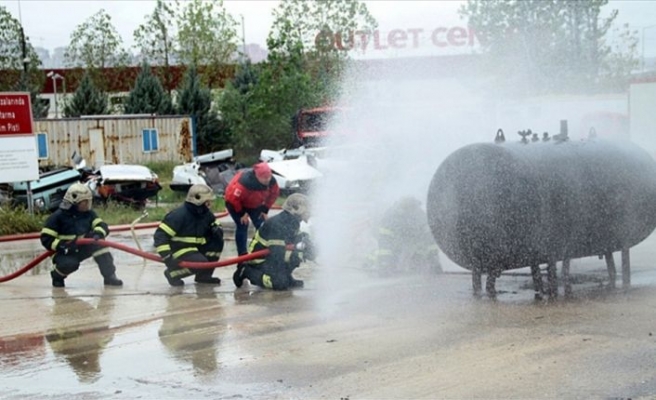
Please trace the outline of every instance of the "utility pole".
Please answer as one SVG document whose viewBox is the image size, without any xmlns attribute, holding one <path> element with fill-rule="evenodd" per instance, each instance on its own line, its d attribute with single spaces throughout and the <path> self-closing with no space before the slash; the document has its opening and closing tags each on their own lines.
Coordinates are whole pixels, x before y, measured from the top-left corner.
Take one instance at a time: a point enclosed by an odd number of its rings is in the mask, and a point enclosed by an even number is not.
<svg viewBox="0 0 656 400">
<path fill-rule="evenodd" d="M 242 32 L 242 47 L 243 57 L 248 57 L 248 55 L 246 53 L 247 49 L 246 51 L 245 31 L 245 25 L 244 18 L 243 14 L 240 14 L 241 18 Z M 245 60 L 241 60 L 244 62 L 245 62 Z"/>
<path fill-rule="evenodd" d="M 29 91 L 28 80 L 28 68 L 29 60 L 27 56 L 27 47 L 24 30 L 22 24 L 22 20 L 20 4 L 20 0 L 18 0 L 19 21 L 20 27 L 21 52 L 22 58 L 23 70 L 21 76 L 21 81 L 24 86 L 24 90 Z M 31 185 L 31 183 L 28 179 L 27 184 L 27 201 L 28 211 L 31 216 L 34 212 L 33 205 L 33 195 Z"/>
</svg>

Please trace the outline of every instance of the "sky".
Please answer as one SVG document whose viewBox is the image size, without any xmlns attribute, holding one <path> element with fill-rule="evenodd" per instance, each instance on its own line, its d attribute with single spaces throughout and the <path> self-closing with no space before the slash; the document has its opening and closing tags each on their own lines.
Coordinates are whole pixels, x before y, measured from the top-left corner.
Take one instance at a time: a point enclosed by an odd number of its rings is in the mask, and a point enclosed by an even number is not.
<svg viewBox="0 0 656 400">
<path fill-rule="evenodd" d="M 385 56 L 406 55 L 437 55 L 471 50 L 466 38 L 454 45 L 446 40 L 449 29 L 466 26 L 456 12 L 462 1 L 401 1 L 379 0 L 364 2 L 379 23 L 381 37 L 378 49 L 369 49 L 368 53 Z M 5 6 L 16 18 L 20 17 L 33 45 L 51 50 L 58 46 L 67 46 L 71 34 L 76 27 L 103 7 L 113 18 L 113 22 L 126 45 L 133 45 L 133 31 L 154 8 L 155 0 L 0 0 L 0 5 Z M 263 47 L 273 20 L 272 11 L 280 2 L 273 0 L 248 1 L 225 0 L 224 5 L 239 23 L 243 15 L 246 43 L 256 43 Z M 638 31 L 638 37 L 645 37 L 645 55 L 656 56 L 656 24 L 653 18 L 656 13 L 656 1 L 640 0 L 611 0 L 604 10 L 619 9 L 618 23 L 628 23 Z M 396 29 L 404 31 L 407 38 L 404 43 L 405 47 L 391 51 L 387 43 L 388 33 Z M 421 35 L 417 37 L 416 45 L 412 45 L 412 29 L 422 29 Z"/>
</svg>

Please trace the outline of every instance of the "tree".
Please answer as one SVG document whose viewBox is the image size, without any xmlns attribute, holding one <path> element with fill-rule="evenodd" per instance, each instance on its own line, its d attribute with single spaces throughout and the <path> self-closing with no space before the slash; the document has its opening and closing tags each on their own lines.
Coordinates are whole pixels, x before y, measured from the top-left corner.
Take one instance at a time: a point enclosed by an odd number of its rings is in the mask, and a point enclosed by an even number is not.
<svg viewBox="0 0 656 400">
<path fill-rule="evenodd" d="M 178 62 L 187 65 L 203 66 L 203 75 L 207 80 L 209 87 L 213 87 L 214 81 L 220 74 L 226 64 L 230 63 L 237 50 L 237 43 L 236 23 L 232 16 L 225 11 L 222 0 L 194 0 L 185 2 L 185 6 L 178 5 L 178 43 L 177 54 Z"/>
<path fill-rule="evenodd" d="M 105 115 L 109 113 L 108 99 L 106 94 L 100 91 L 94 84 L 88 72 L 86 72 L 71 99 L 64 104 L 63 113 L 65 117 L 79 117 L 85 115 Z"/>
<path fill-rule="evenodd" d="M 194 117 L 199 147 L 201 152 L 208 152 L 217 149 L 225 148 L 230 142 L 227 132 L 223 127 L 217 115 L 216 111 L 212 109 L 212 96 L 209 88 L 204 86 L 197 71 L 196 67 L 192 65 L 187 70 L 182 86 L 179 90 L 178 101 L 178 113 L 184 115 L 189 115 Z"/>
<path fill-rule="evenodd" d="M 21 90 L 37 91 L 43 85 L 45 77 L 39 69 L 41 62 L 29 40 L 24 34 L 23 28 L 18 20 L 14 18 L 4 6 L 0 6 L 0 68 L 3 72 L 0 75 L 0 91 L 15 90 L 20 85 Z M 27 67 L 27 76 L 23 76 L 25 71 L 25 67 Z M 28 60 L 27 66 L 24 63 L 24 57 Z M 13 73 L 8 73 L 8 71 L 16 71 Z"/>
<path fill-rule="evenodd" d="M 129 64 L 130 56 L 123 46 L 122 39 L 112 23 L 111 18 L 103 8 L 81 24 L 77 26 L 71 35 L 69 45 L 64 55 L 66 66 L 71 67 L 83 67 L 92 74 L 94 79 L 101 87 L 105 87 L 107 83 L 98 71 L 108 67 L 122 67 Z"/>
<path fill-rule="evenodd" d="M 149 114 L 170 115 L 174 114 L 174 108 L 170 97 L 161 84 L 160 80 L 152 73 L 150 65 L 143 61 L 140 73 L 137 77 L 135 84 L 127 98 L 124 104 L 124 114 Z"/>
<path fill-rule="evenodd" d="M 492 1 L 470 0 L 460 8 L 461 16 L 468 18 L 469 25 L 475 30 L 490 65 L 504 88 L 509 89 L 523 89 L 525 94 L 535 94 L 564 91 L 589 91 L 599 87 L 603 80 L 617 75 L 611 60 L 613 52 L 605 39 L 617 15 L 616 9 L 606 18 L 601 18 L 601 10 L 609 0 L 588 0 L 584 1 L 554 0 Z M 632 64 L 632 55 L 626 54 L 628 65 Z"/>
<path fill-rule="evenodd" d="M 273 13 L 274 21 L 267 42 L 270 59 L 292 57 L 299 52 L 307 62 L 304 66 L 315 78 L 323 81 L 326 88 L 339 83 L 348 54 L 346 50 L 354 48 L 357 40 L 369 36 L 377 26 L 376 20 L 369 12 L 365 4 L 357 0 L 331 0 L 312 2 L 301 0 L 282 1 Z"/>
<path fill-rule="evenodd" d="M 163 78 L 166 88 L 170 90 L 172 81 L 170 64 L 172 63 L 172 57 L 177 51 L 175 40 L 176 35 L 173 28 L 176 17 L 175 10 L 162 0 L 158 0 L 152 14 L 146 16 L 146 22 L 138 27 L 134 32 L 134 38 L 143 60 L 148 61 L 151 65 L 164 66 L 164 71 Z"/>
<path fill-rule="evenodd" d="M 258 147 L 278 148 L 290 145 L 292 116 L 301 108 L 316 106 L 332 101 L 338 97 L 342 70 L 348 60 L 348 54 L 337 47 L 317 45 L 315 38 L 321 32 L 352 37 L 358 32 L 368 33 L 376 26 L 376 22 L 363 3 L 355 0 L 331 0 L 316 2 L 297 0 L 282 1 L 274 11 L 274 21 L 267 40 L 269 55 L 258 76 L 257 84 L 248 90 L 236 89 L 235 82 L 227 88 L 220 101 L 223 119 L 233 134 L 235 144 L 248 154 L 255 155 Z"/>
</svg>

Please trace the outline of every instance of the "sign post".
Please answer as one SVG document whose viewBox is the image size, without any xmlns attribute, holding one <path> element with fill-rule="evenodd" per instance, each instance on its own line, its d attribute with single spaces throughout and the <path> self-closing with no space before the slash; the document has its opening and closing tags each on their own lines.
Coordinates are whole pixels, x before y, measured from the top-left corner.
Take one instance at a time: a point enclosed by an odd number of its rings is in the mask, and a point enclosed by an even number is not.
<svg viewBox="0 0 656 400">
<path fill-rule="evenodd" d="M 30 181 L 39 180 L 39 172 L 37 151 L 33 125 L 30 94 L 23 92 L 0 92 L 0 183 L 7 183 L 27 181 L 27 195 L 28 209 L 31 214 L 33 209 Z"/>
</svg>

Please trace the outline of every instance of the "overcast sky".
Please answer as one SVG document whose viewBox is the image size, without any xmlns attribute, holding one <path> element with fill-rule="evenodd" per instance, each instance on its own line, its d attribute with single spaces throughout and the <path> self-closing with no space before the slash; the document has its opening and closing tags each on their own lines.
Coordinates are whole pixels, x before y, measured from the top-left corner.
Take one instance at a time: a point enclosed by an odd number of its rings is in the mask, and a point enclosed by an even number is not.
<svg viewBox="0 0 656 400">
<path fill-rule="evenodd" d="M 0 4 L 8 9 L 14 16 L 19 17 L 19 4 L 23 25 L 33 45 L 50 49 L 68 44 L 71 32 L 82 22 L 103 7 L 112 17 L 115 26 L 127 45 L 133 45 L 132 34 L 135 28 L 144 21 L 145 15 L 151 13 L 155 4 L 155 0 L 71 0 L 67 1 L 47 0 L 0 0 Z M 411 49 L 410 43 L 411 38 L 406 41 L 406 49 L 395 51 L 409 53 L 434 52 L 445 52 L 454 46 L 434 46 L 438 41 L 446 42 L 445 32 L 440 33 L 431 44 L 431 32 L 440 27 L 448 28 L 466 25 L 458 18 L 457 11 L 461 1 L 380 1 L 365 1 L 370 11 L 378 21 L 382 33 L 397 29 L 406 30 L 419 28 L 424 30 L 423 41 L 419 48 Z M 272 11 L 279 2 L 271 0 L 250 1 L 226 0 L 224 5 L 239 23 L 243 14 L 245 25 L 245 38 L 247 43 L 257 43 L 265 48 L 265 41 L 272 23 Z M 618 22 L 627 22 L 645 37 L 645 56 L 656 56 L 656 1 L 642 0 L 611 0 L 605 11 L 608 12 L 613 8 L 619 10 Z M 385 44 L 385 40 L 381 38 L 381 47 Z"/>
</svg>

